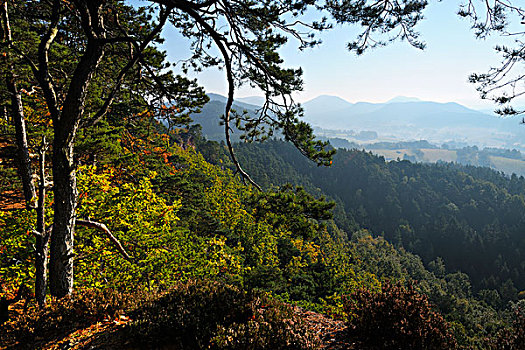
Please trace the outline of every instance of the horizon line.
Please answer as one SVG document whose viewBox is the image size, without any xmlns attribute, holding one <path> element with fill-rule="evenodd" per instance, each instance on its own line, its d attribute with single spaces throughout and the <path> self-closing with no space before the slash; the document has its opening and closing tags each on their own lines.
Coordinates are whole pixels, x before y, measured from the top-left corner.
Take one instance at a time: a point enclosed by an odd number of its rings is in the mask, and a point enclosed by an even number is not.
<svg viewBox="0 0 525 350">
<path fill-rule="evenodd" d="M 413 96 L 397 95 L 386 100 L 387 101 L 361 100 L 353 102 L 345 98 L 338 95 L 325 94 L 321 94 L 311 98 L 301 100 L 297 102 L 303 105 L 320 97 L 333 97 L 338 98 L 350 104 L 365 103 L 377 104 L 398 103 L 410 103 L 419 102 L 424 103 L 426 102 L 444 104 L 451 103 L 455 103 L 470 109 L 481 111 L 494 113 L 494 110 L 498 109 L 498 106 L 492 104 L 492 106 L 485 106 L 464 102 L 452 100 L 444 101 L 428 99 Z M 235 100 L 250 98 L 264 98 L 264 96 L 253 94 L 255 95 L 245 95 L 236 97 Z M 205 94 L 213 94 L 218 95 L 226 99 L 227 97 L 221 93 L 209 91 Z M 396 99 L 408 99 L 414 101 L 392 101 Z M 490 103 L 490 101 L 480 99 L 478 103 Z"/>
</svg>

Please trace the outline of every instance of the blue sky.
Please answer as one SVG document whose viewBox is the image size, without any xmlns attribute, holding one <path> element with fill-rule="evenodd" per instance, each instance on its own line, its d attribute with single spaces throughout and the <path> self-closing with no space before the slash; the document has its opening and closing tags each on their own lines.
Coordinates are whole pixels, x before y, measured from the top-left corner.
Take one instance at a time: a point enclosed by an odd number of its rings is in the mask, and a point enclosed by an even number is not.
<svg viewBox="0 0 525 350">
<path fill-rule="evenodd" d="M 323 42 L 319 47 L 301 52 L 293 41 L 281 50 L 287 66 L 294 67 L 302 66 L 304 73 L 304 90 L 295 96 L 298 102 L 303 102 L 322 94 L 335 95 L 352 102 L 364 101 L 375 102 L 383 102 L 397 96 L 406 96 L 440 102 L 457 102 L 473 108 L 493 108 L 490 102 L 481 100 L 474 86 L 467 81 L 469 74 L 475 72 L 485 72 L 491 66 L 497 65 L 500 59 L 493 50 L 494 45 L 510 42 L 508 38 L 492 37 L 486 40 L 476 40 L 468 21 L 457 16 L 458 2 L 448 0 L 444 2 L 432 1 L 425 12 L 425 18 L 417 28 L 427 45 L 426 49 L 422 51 L 409 46 L 407 42 L 397 42 L 389 46 L 370 51 L 359 57 L 346 50 L 346 44 L 357 32 L 356 28 L 340 27 L 321 35 Z M 225 94 L 226 88 L 224 72 L 213 69 L 195 75 L 201 85 L 205 86 L 207 92 Z M 170 59 L 174 61 L 184 58 L 187 52 L 187 45 L 178 34 L 168 29 L 165 33 L 167 37 L 165 48 Z M 237 97 L 257 95 L 257 91 L 242 87 L 237 93 Z"/>
</svg>

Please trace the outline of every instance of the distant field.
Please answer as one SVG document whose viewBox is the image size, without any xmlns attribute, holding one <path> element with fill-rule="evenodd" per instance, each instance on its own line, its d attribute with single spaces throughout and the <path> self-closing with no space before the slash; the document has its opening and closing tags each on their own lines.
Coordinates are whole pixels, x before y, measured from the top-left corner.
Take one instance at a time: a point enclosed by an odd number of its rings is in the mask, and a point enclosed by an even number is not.
<svg viewBox="0 0 525 350">
<path fill-rule="evenodd" d="M 397 149 L 393 150 L 389 149 L 375 149 L 370 151 L 372 151 L 372 153 L 385 157 L 387 161 L 399 159 L 403 159 L 404 154 L 406 154 L 410 156 L 414 156 L 414 151 L 409 149 Z"/>
<path fill-rule="evenodd" d="M 421 150 L 424 154 L 424 158 L 423 160 L 427 162 L 436 162 L 440 160 L 446 162 L 454 162 L 457 160 L 457 156 L 456 151 L 443 149 L 421 149 Z"/>
<path fill-rule="evenodd" d="M 410 157 L 415 157 L 418 162 L 426 162 L 435 163 L 439 161 L 450 162 L 457 162 L 457 154 L 455 150 L 437 149 L 422 149 L 418 150 L 410 149 L 373 149 L 373 153 L 384 157 L 388 161 L 399 159 L 402 160 L 405 154 Z M 497 156 L 489 156 L 491 163 L 491 168 L 503 172 L 508 175 L 514 174 L 525 176 L 525 161 L 523 160 L 514 159 Z"/>
<path fill-rule="evenodd" d="M 436 162 L 440 160 L 446 162 L 453 162 L 457 160 L 456 151 L 449 150 L 443 149 L 422 149 L 419 151 L 423 152 L 423 159 L 420 159 L 416 150 L 410 149 L 373 149 L 372 152 L 379 155 L 384 156 L 386 160 L 390 160 L 403 159 L 405 154 L 409 156 L 415 156 L 418 161 L 429 162 Z"/>
<path fill-rule="evenodd" d="M 498 170 L 503 171 L 505 174 L 510 175 L 514 173 L 518 175 L 525 175 L 525 161 L 521 160 L 507 158 L 495 156 L 490 156 L 491 163 L 492 163 L 494 168 Z"/>
</svg>

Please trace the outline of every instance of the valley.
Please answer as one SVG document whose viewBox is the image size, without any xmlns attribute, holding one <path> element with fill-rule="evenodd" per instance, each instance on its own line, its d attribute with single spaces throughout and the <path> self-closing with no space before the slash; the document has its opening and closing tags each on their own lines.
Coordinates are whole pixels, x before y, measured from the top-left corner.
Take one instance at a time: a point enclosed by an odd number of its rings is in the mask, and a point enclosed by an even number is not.
<svg viewBox="0 0 525 350">
<path fill-rule="evenodd" d="M 433 163 L 444 162 L 456 162 L 464 165 L 485 166 L 509 175 L 525 176 L 525 126 L 521 125 L 519 118 L 505 118 L 476 111 L 455 103 L 439 103 L 422 101 L 412 98 L 399 97 L 383 104 L 361 103 L 352 104 L 336 96 L 321 96 L 303 104 L 305 111 L 304 120 L 312 124 L 315 134 L 319 139 L 327 141 L 335 148 L 356 149 L 363 149 L 384 157 L 387 161 L 404 160 Z M 219 141 L 224 139 L 224 130 L 218 123 L 226 98 L 217 94 L 209 94 L 210 101 L 203 109 L 201 113 L 193 115 L 195 123 L 202 125 L 202 133 L 207 139 Z M 260 98 L 253 97 L 238 100 L 234 106 L 237 110 L 255 115 L 262 102 Z M 233 127 L 232 140 L 239 141 L 241 132 Z"/>
</svg>

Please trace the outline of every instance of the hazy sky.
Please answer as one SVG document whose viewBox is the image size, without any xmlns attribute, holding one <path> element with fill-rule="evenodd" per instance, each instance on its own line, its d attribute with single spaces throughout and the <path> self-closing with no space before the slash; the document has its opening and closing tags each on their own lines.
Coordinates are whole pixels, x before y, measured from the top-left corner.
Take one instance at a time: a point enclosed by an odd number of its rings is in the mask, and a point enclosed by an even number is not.
<svg viewBox="0 0 525 350">
<path fill-rule="evenodd" d="M 509 40 L 498 37 L 492 37 L 486 40 L 476 40 L 468 21 L 457 16 L 458 2 L 448 0 L 443 2 L 432 2 L 425 11 L 425 18 L 417 28 L 427 45 L 426 49 L 422 51 L 409 46 L 407 42 L 397 42 L 389 46 L 370 51 L 359 57 L 346 50 L 346 43 L 357 33 L 356 29 L 346 26 L 322 34 L 323 44 L 319 47 L 301 52 L 297 48 L 297 44 L 292 42 L 280 51 L 288 67 L 302 66 L 304 73 L 304 91 L 297 94 L 296 99 L 301 103 L 322 94 L 335 95 L 352 102 L 362 101 L 383 102 L 397 96 L 406 96 L 441 102 L 455 101 L 473 108 L 493 108 L 490 102 L 480 100 L 474 86 L 467 81 L 470 73 L 477 72 L 484 72 L 491 66 L 496 66 L 500 59 L 493 50 L 494 46 Z M 209 70 L 197 75 L 199 83 L 205 87 L 207 92 L 226 94 L 225 75 L 223 71 Z M 170 59 L 175 61 L 185 57 L 187 44 L 174 32 L 168 29 L 165 33 L 168 37 L 165 46 Z M 242 89 L 237 92 L 237 97 L 256 95 L 255 91 L 248 89 Z"/>
</svg>

